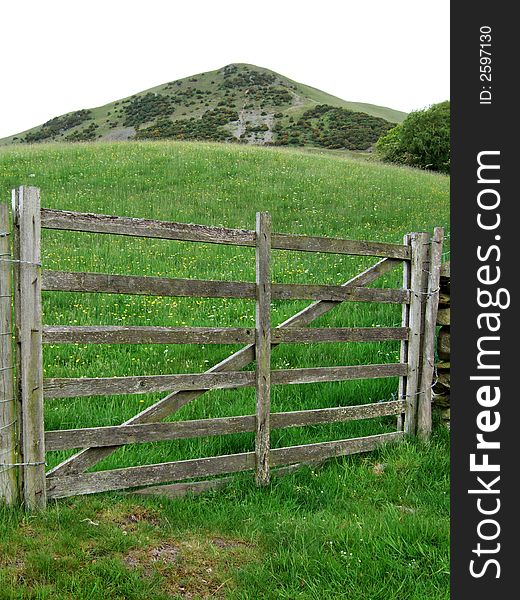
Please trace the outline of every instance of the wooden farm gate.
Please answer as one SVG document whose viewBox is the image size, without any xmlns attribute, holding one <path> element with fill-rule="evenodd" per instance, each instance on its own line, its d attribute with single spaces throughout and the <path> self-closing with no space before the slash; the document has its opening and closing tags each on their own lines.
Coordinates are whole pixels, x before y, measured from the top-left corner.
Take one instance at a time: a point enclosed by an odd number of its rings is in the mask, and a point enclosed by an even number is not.
<svg viewBox="0 0 520 600">
<path fill-rule="evenodd" d="M 269 483 L 271 468 L 368 451 L 408 433 L 428 437 L 431 429 L 431 385 L 433 376 L 435 327 L 443 230 L 436 227 L 432 240 L 427 232 L 406 234 L 403 245 L 272 233 L 270 214 L 258 212 L 255 231 L 45 209 L 41 209 L 38 188 L 22 187 L 13 191 L 12 233 L 6 206 L 0 205 L 1 258 L 0 319 L 1 326 L 0 401 L 0 496 L 11 503 L 20 498 L 28 508 L 45 507 L 47 499 L 144 486 L 143 492 L 161 492 L 157 485 L 254 469 L 259 486 Z M 40 255 L 40 228 L 256 247 L 256 283 L 200 280 L 42 270 Z M 72 292 L 255 299 L 256 303 L 256 328 L 74 326 L 43 326 L 41 290 Z M 203 373 L 96 378 L 43 378 L 42 347 L 50 343 L 136 343 L 245 344 L 243 348 Z M 399 376 L 398 400 L 360 405 L 277 413 L 270 413 L 270 386 Z M 87 470 L 125 444 L 255 431 L 255 451 L 93 472 Z M 44 432 L 44 399 L 165 392 L 166 396 L 121 425 Z M 271 348 L 283 343 L 401 340 L 400 363 L 271 370 Z M 382 259 L 341 285 L 273 284 L 270 273 L 271 249 L 370 256 Z M 270 449 L 270 429 L 354 420 L 396 414 L 396 432 L 364 437 Z M 162 420 L 213 388 L 256 387 L 256 414 L 252 415 L 170 422 Z M 305 327 L 343 301 L 396 303 L 402 305 L 402 327 L 344 328 L 311 328 Z M 271 328 L 270 307 L 274 299 L 308 299 L 314 302 L 278 326 Z M 403 265 L 403 288 L 396 289 L 366 287 L 381 276 Z M 45 473 L 45 451 L 76 449 L 84 449 Z M 204 482 L 172 484 L 193 489 L 215 486 L 217 479 Z M 15 352 L 11 352 L 11 288 L 13 292 Z M 255 360 L 256 371 L 241 370 Z"/>
</svg>

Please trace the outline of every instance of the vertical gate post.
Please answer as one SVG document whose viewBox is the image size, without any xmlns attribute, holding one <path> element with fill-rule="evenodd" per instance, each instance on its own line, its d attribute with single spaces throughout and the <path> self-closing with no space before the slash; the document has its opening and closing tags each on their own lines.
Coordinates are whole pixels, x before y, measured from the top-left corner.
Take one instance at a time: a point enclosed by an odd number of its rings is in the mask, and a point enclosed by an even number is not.
<svg viewBox="0 0 520 600">
<path fill-rule="evenodd" d="M 7 205 L 0 203 L 0 502 L 4 502 L 9 505 L 15 504 L 18 499 L 17 476 L 15 465 L 19 463 L 16 441 L 16 406 L 14 394 L 14 366 L 12 348 L 12 313 L 11 264 L 9 214 Z"/>
<path fill-rule="evenodd" d="M 422 347 L 422 365 L 421 388 L 418 400 L 418 412 L 417 433 L 423 439 L 428 439 L 431 433 L 432 425 L 432 418 L 431 409 L 435 354 L 435 343 L 436 323 L 439 297 L 440 274 L 442 258 L 442 251 L 444 232 L 443 228 L 436 227 L 432 238 L 428 272 L 428 284 L 425 304 L 424 331 Z"/>
<path fill-rule="evenodd" d="M 428 254 L 429 238 L 429 233 L 411 233 L 411 240 L 410 293 L 408 353 L 408 374 L 406 380 L 404 432 L 415 436 L 417 427 L 417 411 L 419 388 L 421 372 L 421 357 L 423 322 L 423 310 L 426 293 L 424 271 Z"/>
<path fill-rule="evenodd" d="M 271 293 L 270 258 L 271 250 L 271 218 L 268 212 L 259 212 L 256 216 L 256 340 L 255 345 L 256 367 L 256 438 L 255 443 L 256 465 L 256 484 L 262 486 L 267 485 L 270 480 L 269 456 L 270 450 L 270 399 L 271 347 L 271 330 L 270 315 Z"/>
<path fill-rule="evenodd" d="M 406 290 L 410 289 L 410 285 L 411 261 L 403 261 L 403 268 L 402 287 Z M 408 363 L 408 339 L 406 339 L 401 341 L 400 348 L 400 363 Z M 399 379 L 398 398 L 403 400 L 406 396 L 407 377 L 402 375 Z M 409 313 L 410 305 L 405 303 L 402 306 L 402 327 L 409 328 Z M 397 431 L 403 431 L 404 425 L 404 413 L 397 416 Z M 406 234 L 403 238 L 403 245 L 410 247 L 411 245 L 411 234 Z"/>
<path fill-rule="evenodd" d="M 23 501 L 29 510 L 45 507 L 46 501 L 43 394 L 41 297 L 40 232 L 40 200 L 39 189 L 32 187 L 21 187 L 13 191 L 14 276 L 16 355 L 16 387 L 18 400 L 19 438 L 22 466 L 21 470 Z"/>
</svg>

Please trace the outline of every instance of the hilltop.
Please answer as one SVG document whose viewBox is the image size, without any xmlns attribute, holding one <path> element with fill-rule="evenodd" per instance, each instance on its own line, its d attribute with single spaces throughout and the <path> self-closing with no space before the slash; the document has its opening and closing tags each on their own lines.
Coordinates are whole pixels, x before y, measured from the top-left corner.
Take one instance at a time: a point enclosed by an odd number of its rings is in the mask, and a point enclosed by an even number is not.
<svg viewBox="0 0 520 600">
<path fill-rule="evenodd" d="M 33 143 L 54 141 L 122 141 L 134 139 L 167 139 L 235 142 L 260 145 L 312 146 L 334 149 L 366 150 L 394 124 L 402 121 L 407 114 L 392 109 L 373 105 L 346 101 L 309 86 L 291 80 L 268 69 L 245 64 L 230 64 L 220 69 L 169 82 L 97 108 L 79 110 L 56 117 L 39 126 L 0 140 L 0 145 Z"/>
</svg>

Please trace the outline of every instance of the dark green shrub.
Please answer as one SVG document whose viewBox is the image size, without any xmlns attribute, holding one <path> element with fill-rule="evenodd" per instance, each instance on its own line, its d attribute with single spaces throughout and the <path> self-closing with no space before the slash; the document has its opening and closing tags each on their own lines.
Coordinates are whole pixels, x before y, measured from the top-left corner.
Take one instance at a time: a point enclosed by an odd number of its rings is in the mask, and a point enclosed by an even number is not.
<svg viewBox="0 0 520 600">
<path fill-rule="evenodd" d="M 377 152 L 383 160 L 447 173 L 450 169 L 450 102 L 446 101 L 432 106 L 424 110 L 415 111 L 409 114 L 405 120 L 379 139 L 376 145 Z"/>
</svg>

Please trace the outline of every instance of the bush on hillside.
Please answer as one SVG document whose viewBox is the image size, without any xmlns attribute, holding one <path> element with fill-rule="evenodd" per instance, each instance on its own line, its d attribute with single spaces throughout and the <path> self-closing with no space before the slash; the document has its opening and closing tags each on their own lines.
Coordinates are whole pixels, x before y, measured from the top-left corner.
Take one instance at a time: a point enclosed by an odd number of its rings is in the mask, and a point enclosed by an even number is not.
<svg viewBox="0 0 520 600">
<path fill-rule="evenodd" d="M 91 118 L 92 111 L 83 109 L 58 117 L 56 117 L 46 122 L 40 127 L 36 131 L 30 132 L 24 137 L 24 142 L 31 143 L 49 139 L 59 135 Z"/>
<path fill-rule="evenodd" d="M 448 173 L 450 169 L 450 102 L 446 101 L 432 106 L 427 109 L 411 112 L 403 122 L 392 129 L 385 135 L 379 139 L 376 145 L 377 152 L 385 161 L 408 165 L 431 170 Z"/>
<path fill-rule="evenodd" d="M 309 145 L 335 149 L 365 150 L 375 143 L 377 139 L 391 128 L 391 124 L 383 119 L 366 114 L 324 104 L 316 106 L 304 112 L 302 116 L 296 121 L 291 115 L 287 123 L 281 123 L 276 127 L 277 132 L 276 145 L 291 145 L 298 146 Z"/>
</svg>

